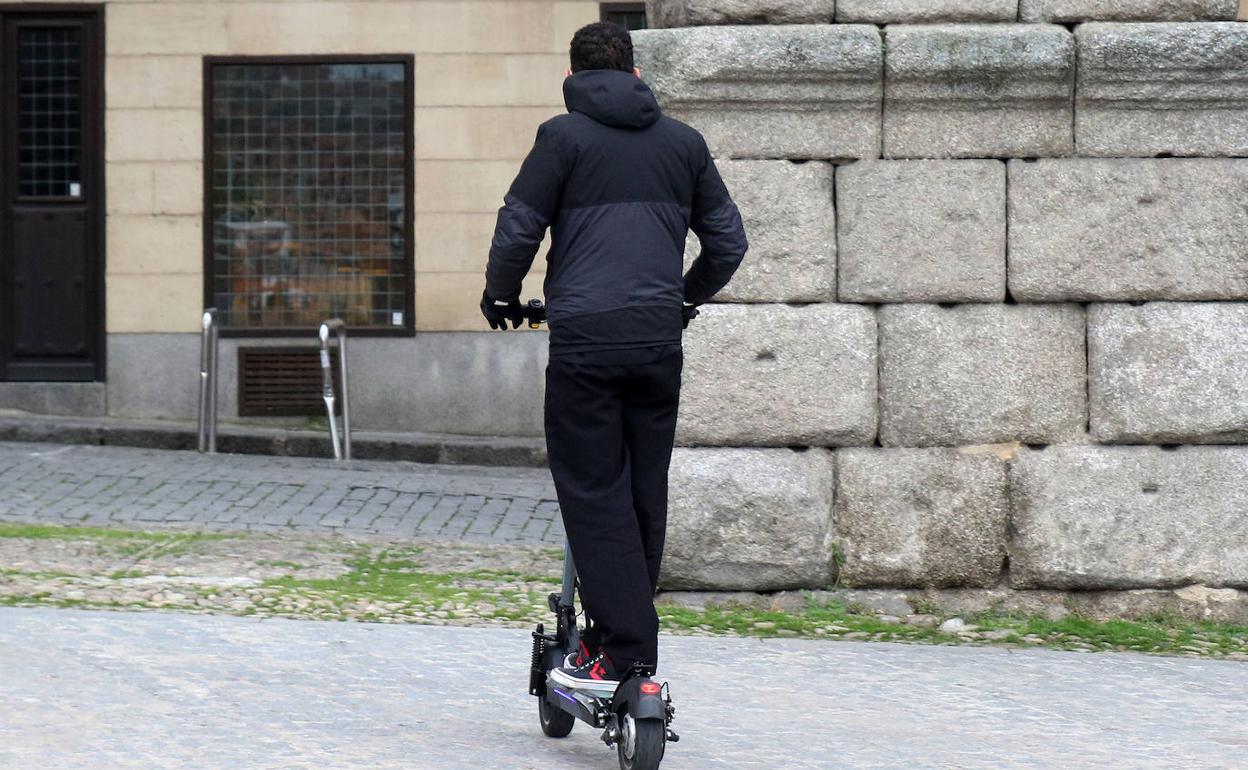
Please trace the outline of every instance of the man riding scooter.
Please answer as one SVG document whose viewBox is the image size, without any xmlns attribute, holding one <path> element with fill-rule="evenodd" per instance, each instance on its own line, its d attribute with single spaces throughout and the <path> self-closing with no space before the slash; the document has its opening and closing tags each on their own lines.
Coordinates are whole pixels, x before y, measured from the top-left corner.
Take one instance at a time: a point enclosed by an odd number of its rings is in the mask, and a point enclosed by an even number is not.
<svg viewBox="0 0 1248 770">
<path fill-rule="evenodd" d="M 570 49 L 571 68 L 562 85 L 568 112 L 540 125 L 535 142 L 503 201 L 490 250 L 481 309 L 492 329 L 518 328 L 525 318 L 520 290 L 548 226 L 553 234 L 544 289 L 550 330 L 545 409 L 545 431 L 551 470 L 580 584 L 583 607 L 593 623 L 582 638 L 580 650 L 551 673 L 551 680 L 568 687 L 612 687 L 628 671 L 639 668 L 653 673 L 657 665 L 658 618 L 653 605 L 663 550 L 667 515 L 668 471 L 674 439 L 683 359 L 680 336 L 699 307 L 729 282 L 748 248 L 741 219 L 700 133 L 663 113 L 634 66 L 632 40 L 625 28 L 597 22 L 575 32 Z M 689 228 L 700 238 L 701 254 L 682 276 L 685 239 Z"/>
</svg>

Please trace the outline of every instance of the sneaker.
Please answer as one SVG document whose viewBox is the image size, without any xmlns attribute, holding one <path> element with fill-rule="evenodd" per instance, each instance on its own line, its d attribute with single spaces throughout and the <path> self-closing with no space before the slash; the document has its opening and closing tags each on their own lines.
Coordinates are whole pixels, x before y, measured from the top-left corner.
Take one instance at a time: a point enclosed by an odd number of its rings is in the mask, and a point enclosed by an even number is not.
<svg viewBox="0 0 1248 770">
<path fill-rule="evenodd" d="M 554 683 L 569 689 L 585 689 L 608 693 L 612 693 L 621 681 L 613 663 L 605 651 L 600 650 L 597 654 L 577 666 L 564 666 L 551 671 L 550 678 Z"/>
<path fill-rule="evenodd" d="M 574 669 L 579 667 L 592 657 L 590 652 L 583 639 L 579 642 L 579 648 L 577 652 L 569 653 L 565 658 L 563 668 Z"/>
</svg>

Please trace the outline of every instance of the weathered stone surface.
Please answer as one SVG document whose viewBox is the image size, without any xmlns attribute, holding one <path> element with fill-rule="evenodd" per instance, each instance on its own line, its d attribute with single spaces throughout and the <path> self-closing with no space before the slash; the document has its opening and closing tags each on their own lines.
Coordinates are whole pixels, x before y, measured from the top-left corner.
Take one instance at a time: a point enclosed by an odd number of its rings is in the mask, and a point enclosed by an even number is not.
<svg viewBox="0 0 1248 770">
<path fill-rule="evenodd" d="M 1174 589 L 1143 589 L 1112 591 L 1080 591 L 1069 593 L 1065 602 L 1080 616 L 1102 621 L 1120 618 L 1154 618 L 1160 616 L 1178 616 L 1189 620 L 1239 624 L 1248 622 L 1248 592 L 1227 588 L 1211 588 L 1201 585 L 1192 585 Z"/>
<path fill-rule="evenodd" d="M 913 605 L 937 613 L 941 616 L 966 616 L 983 612 L 1004 613 L 1028 616 L 1041 616 L 1055 621 L 1070 614 L 1063 604 L 1067 594 L 1060 591 L 1018 591 L 1002 586 L 990 588 L 963 588 L 911 590 L 906 592 L 907 601 Z"/>
<path fill-rule="evenodd" d="M 1248 156 L 1248 76 L 1248 26 L 1230 21 L 1193 24 L 1085 24 L 1076 33 L 1079 66 L 1075 130 L 1078 153 L 1085 156 L 1136 157 L 1166 154 L 1181 156 Z"/>
<path fill-rule="evenodd" d="M 754 446 L 828 446 L 869 444 L 874 439 L 876 420 L 876 326 L 874 309 L 858 306 L 825 304 L 790 307 L 782 305 L 706 305 L 686 333 L 683 390 L 677 438 L 683 444 Z"/>
<path fill-rule="evenodd" d="M 882 44 L 877 28 L 867 25 L 794 25 L 788 26 L 712 27 L 638 31 L 633 36 L 638 65 L 667 113 L 700 129 L 716 157 L 779 158 L 862 158 L 879 156 L 882 89 Z"/>
<path fill-rule="evenodd" d="M 998 24 L 994 25 L 923 25 L 890 27 L 885 31 L 887 46 L 883 152 L 885 157 L 1034 157 L 1072 154 L 1073 148 L 1072 122 L 1075 50 L 1073 38 L 1063 27 L 1043 25 Z"/>
<path fill-rule="evenodd" d="M 1197 299 L 1248 299 L 1248 166 L 1248 159 L 1072 159 L 1009 163 L 1009 284 L 1012 295 L 1019 301 Z"/>
<path fill-rule="evenodd" d="M 948 308 L 931 305 L 887 305 L 880 308 L 880 440 L 884 446 L 918 446 L 983 444 L 1016 440 L 1026 443 L 1048 443 L 1076 438 L 1085 426 L 1086 415 L 1085 317 L 1081 307 L 1073 305 L 964 305 Z"/>
<path fill-rule="evenodd" d="M 787 449 L 679 449 L 674 450 L 670 474 L 670 501 L 665 555 L 660 582 L 664 589 L 763 590 L 827 587 L 834 575 L 832 517 L 834 460 L 831 451 L 817 449 L 798 452 Z"/>
<path fill-rule="evenodd" d="M 1248 303 L 1151 303 L 1141 306 L 1111 304 L 1090 306 L 1088 322 L 1090 418 L 1091 433 L 1097 441 L 1135 443 L 1227 443 L 1248 441 Z"/>
<path fill-rule="evenodd" d="M 1051 22 L 1064 23 L 1096 20 L 1111 21 L 1201 21 L 1234 20 L 1238 0 L 1020 0 L 1020 18 L 1026 22 Z"/>
<path fill-rule="evenodd" d="M 684 27 L 706 25 L 770 23 L 775 24 L 809 24 L 830 23 L 834 19 L 836 0 L 646 0 L 647 22 L 651 28 Z"/>
<path fill-rule="evenodd" d="M 493 335 L 471 332 L 423 332 L 415 337 L 395 338 L 361 337 L 350 342 L 351 417 L 355 429 L 488 436 L 542 436 L 543 427 L 544 371 L 548 345 L 544 334 Z M 107 401 L 110 417 L 195 421 L 197 414 L 197 378 L 200 350 L 200 334 L 109 333 Z M 218 372 L 221 421 L 230 422 L 237 418 L 237 350 L 256 343 L 247 337 L 222 339 Z M 493 380 L 530 384 L 500 401 Z M 411 386 L 414 361 L 421 361 L 421 387 Z"/>
<path fill-rule="evenodd" d="M 914 608 L 908 599 L 909 591 L 897 589 L 849 589 L 839 587 L 826 591 L 812 591 L 808 593 L 815 606 L 827 606 L 833 603 L 858 605 L 879 614 L 906 615 L 914 613 Z"/>
<path fill-rule="evenodd" d="M 1005 298 L 1006 270 L 1006 180 L 1004 164 L 993 160 L 900 160 L 857 163 L 837 168 L 839 300 L 851 302 L 999 302 Z"/>
<path fill-rule="evenodd" d="M 44 382 L 0 382 L 0 411 L 15 410 L 43 415 L 102 416 L 106 413 L 106 385 L 101 382 L 66 382 L 62 383 Z"/>
<path fill-rule="evenodd" d="M 1019 0 L 839 0 L 836 11 L 838 22 L 890 23 L 911 22 L 1011 22 L 1017 19 Z"/>
<path fill-rule="evenodd" d="M 785 603 L 789 609 L 799 609 L 805 606 L 804 602 L 786 599 L 790 596 L 802 597 L 803 591 L 796 592 L 762 593 L 750 591 L 675 591 L 663 590 L 655 599 L 656 605 L 681 607 L 691 609 L 703 610 L 708 608 L 731 609 L 747 608 L 768 610 L 773 607 L 775 597 L 786 596 Z"/>
<path fill-rule="evenodd" d="M 819 162 L 795 163 L 780 161 L 727 160 L 716 163 L 741 212 L 750 245 L 749 252 L 733 280 L 717 296 L 717 300 L 729 302 L 803 302 L 834 301 L 836 296 L 836 222 L 833 201 L 833 170 L 830 164 Z M 691 233 L 688 238 L 685 259 L 687 268 L 700 251 L 698 239 Z"/>
<path fill-rule="evenodd" d="M 1248 447 L 1188 447 L 1168 451 L 1154 447 L 1050 447 L 1043 451 L 1026 450 L 1010 465 L 1011 498 L 1010 583 L 1017 588 L 1114 589 L 1123 588 L 1178 587 L 1199 583 L 1211 587 L 1248 587 L 1248 454 Z"/>
<path fill-rule="evenodd" d="M 138 334 L 112 333 L 107 336 L 107 361 L 108 371 L 106 400 L 109 416 L 193 421 L 198 417 L 198 396 L 197 375 L 200 364 L 200 334 Z M 227 421 L 236 414 L 224 400 L 236 397 L 237 389 L 230 386 L 238 381 L 229 368 L 236 368 L 237 354 L 228 339 L 221 342 L 218 371 L 220 416 Z M 196 373 L 190 377 L 186 375 L 188 371 Z"/>
<path fill-rule="evenodd" d="M 840 450 L 837 457 L 836 527 L 844 557 L 839 580 L 849 586 L 959 586 L 992 587 L 999 583 L 1005 552 L 1007 510 L 1006 463 L 994 454 L 945 449 L 897 449 L 865 448 Z"/>
<path fill-rule="evenodd" d="M 1225 623 L 1248 623 L 1248 592 L 1231 589 L 1212 589 L 1198 584 L 1175 589 L 1148 589 L 1096 591 L 1016 590 L 1004 587 L 901 590 L 857 590 L 817 591 L 806 594 L 817 603 L 825 604 L 829 601 L 859 604 L 881 612 L 905 614 L 919 607 L 946 615 L 968 615 L 984 612 L 1043 617 L 1055 621 L 1071 614 L 1072 610 L 1080 616 L 1096 620 L 1155 618 L 1159 615 L 1177 616 L 1191 620 L 1206 620 Z M 760 597 L 752 606 L 765 608 L 765 597 Z"/>
</svg>

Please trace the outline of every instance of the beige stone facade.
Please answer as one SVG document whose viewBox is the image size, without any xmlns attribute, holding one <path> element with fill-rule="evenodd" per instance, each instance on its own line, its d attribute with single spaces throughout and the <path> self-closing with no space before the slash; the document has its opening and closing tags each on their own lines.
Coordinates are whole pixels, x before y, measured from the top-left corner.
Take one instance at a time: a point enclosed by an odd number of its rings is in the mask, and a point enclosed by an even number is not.
<svg viewBox="0 0 1248 770">
<path fill-rule="evenodd" d="M 415 311 L 417 331 L 484 330 L 476 305 L 495 212 L 541 121 L 562 110 L 561 83 L 567 64 L 567 43 L 576 28 L 599 18 L 599 3 L 582 0 L 446 0 L 210 2 L 175 0 L 105 2 L 106 327 L 109 333 L 197 332 L 203 291 L 203 69 L 203 55 L 401 54 L 415 56 Z M 526 293 L 538 294 L 542 278 L 540 256 Z"/>
</svg>

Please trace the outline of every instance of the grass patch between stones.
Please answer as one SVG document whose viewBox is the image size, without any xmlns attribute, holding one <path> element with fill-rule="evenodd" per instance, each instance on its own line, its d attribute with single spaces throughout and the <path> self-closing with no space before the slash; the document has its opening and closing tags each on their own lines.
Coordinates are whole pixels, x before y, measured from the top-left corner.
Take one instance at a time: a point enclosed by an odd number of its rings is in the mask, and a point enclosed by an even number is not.
<svg viewBox="0 0 1248 770">
<path fill-rule="evenodd" d="M 1174 618 L 1131 621 L 1123 620 L 1099 621 L 1072 615 L 1059 620 L 984 612 L 968 615 L 959 631 L 912 625 L 840 602 L 816 603 L 810 600 L 804 608 L 793 610 L 764 610 L 740 606 L 711 606 L 701 609 L 666 606 L 658 607 L 664 630 L 676 632 L 687 631 L 768 637 L 805 637 L 936 644 L 1001 645 L 1092 651 L 1129 651 L 1160 654 L 1227 656 L 1248 656 L 1248 626 L 1190 621 Z"/>
<path fill-rule="evenodd" d="M 159 542 L 173 539 L 181 541 L 207 541 L 245 538 L 247 535 L 192 532 L 163 532 L 143 530 L 20 524 L 0 522 L 0 538 L 12 538 L 32 540 L 54 539 L 67 540 L 121 540 Z"/>
<path fill-rule="evenodd" d="M 561 553 L 559 549 L 449 542 L 389 543 L 356 541 L 334 537 L 170 532 L 0 524 L 0 606 L 47 606 L 102 609 L 154 609 L 331 620 L 524 627 L 552 622 L 545 597 L 558 589 Z M 959 623 L 940 628 L 944 616 L 937 607 L 917 606 L 909 621 L 826 595 L 780 605 L 711 604 L 684 607 L 660 597 L 658 609 L 664 631 L 673 634 L 811 638 L 934 644 L 1000 645 L 1094 651 L 1126 651 L 1248 660 L 1248 626 L 1191 621 L 1173 617 L 1102 621 L 1072 615 L 1056 620 L 990 611 L 962 616 Z"/>
</svg>

